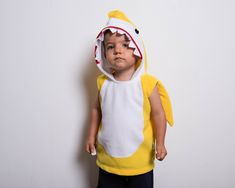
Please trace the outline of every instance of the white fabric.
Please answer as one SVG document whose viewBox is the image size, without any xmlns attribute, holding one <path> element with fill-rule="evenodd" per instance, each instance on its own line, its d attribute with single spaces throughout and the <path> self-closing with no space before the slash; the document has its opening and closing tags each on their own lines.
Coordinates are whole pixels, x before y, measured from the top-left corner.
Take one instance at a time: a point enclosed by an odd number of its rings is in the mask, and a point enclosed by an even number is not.
<svg viewBox="0 0 235 188">
<path fill-rule="evenodd" d="M 101 98 L 101 104 L 102 114 L 106 114 L 102 118 L 102 127 L 98 135 L 98 142 L 101 143 L 107 153 L 113 157 L 127 157 L 133 154 L 138 148 L 144 140 L 143 129 L 144 125 L 143 104 L 143 95 L 141 82 L 140 78 L 129 81 L 125 81 L 119 83 L 108 80 L 105 81 L 102 87 L 100 92 Z"/>
<path fill-rule="evenodd" d="M 135 31 L 135 27 L 129 23 L 115 18 L 111 18 L 108 22 L 105 28 L 104 27 L 97 38 L 96 42 L 96 46 L 95 57 L 97 64 L 98 68 L 106 75 L 112 80 L 116 82 L 115 78 L 113 76 L 108 63 L 106 61 L 104 55 L 104 51 L 102 41 L 103 43 L 104 37 L 104 33 L 108 28 L 112 33 L 117 32 L 121 34 L 125 34 L 129 39 L 130 40 L 129 47 L 134 49 L 134 55 L 141 57 L 141 63 L 132 78 L 134 78 L 140 76 L 144 71 L 144 63 L 145 65 L 144 58 L 144 47 L 141 39 L 139 35 Z"/>
<path fill-rule="evenodd" d="M 114 18 L 110 18 L 105 28 L 103 28 L 96 40 L 96 46 L 95 57 L 98 67 L 108 78 L 104 82 L 100 90 L 102 117 L 102 127 L 99 131 L 98 136 L 98 142 L 103 146 L 105 150 L 111 157 L 122 158 L 128 157 L 135 153 L 144 140 L 143 130 L 144 126 L 143 101 L 143 92 L 141 82 L 141 76 L 144 72 L 144 47 L 141 39 L 138 33 L 136 33 L 136 28 L 128 22 Z M 108 28 L 112 33 L 117 32 L 120 34 L 125 34 L 128 38 L 130 40 L 129 47 L 134 49 L 134 54 L 140 58 L 141 62 L 130 81 L 117 81 L 113 76 L 110 68 L 104 56 L 103 39 L 104 41 L 104 33 Z"/>
</svg>

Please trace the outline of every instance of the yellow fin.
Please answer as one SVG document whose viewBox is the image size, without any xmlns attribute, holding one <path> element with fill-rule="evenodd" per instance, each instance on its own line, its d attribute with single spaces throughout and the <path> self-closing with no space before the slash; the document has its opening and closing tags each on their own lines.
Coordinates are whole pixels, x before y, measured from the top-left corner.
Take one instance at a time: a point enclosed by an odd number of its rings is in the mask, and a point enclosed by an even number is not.
<svg viewBox="0 0 235 188">
<path fill-rule="evenodd" d="M 108 14 L 109 19 L 110 18 L 114 18 L 119 19 L 125 21 L 129 23 L 135 27 L 136 27 L 129 19 L 122 11 L 118 10 L 112 10 L 114 11 L 110 11 Z"/>
<path fill-rule="evenodd" d="M 160 95 L 161 100 L 163 108 L 165 112 L 166 118 L 170 126 L 173 126 L 174 122 L 173 115 L 172 107 L 171 103 L 170 98 L 165 88 L 161 82 L 161 81 L 158 80 L 157 85 L 158 91 Z"/>
</svg>

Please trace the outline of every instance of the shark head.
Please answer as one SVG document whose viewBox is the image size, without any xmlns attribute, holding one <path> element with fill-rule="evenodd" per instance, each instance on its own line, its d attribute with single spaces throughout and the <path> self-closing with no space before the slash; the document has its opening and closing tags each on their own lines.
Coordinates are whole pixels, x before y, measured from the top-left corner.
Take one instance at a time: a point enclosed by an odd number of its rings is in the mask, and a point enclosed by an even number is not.
<svg viewBox="0 0 235 188">
<path fill-rule="evenodd" d="M 129 40 L 130 41 L 129 46 L 130 48 L 134 49 L 134 55 L 139 58 L 138 59 L 136 69 L 134 74 L 131 79 L 141 76 L 144 72 L 145 73 L 147 65 L 146 59 L 146 55 L 144 45 L 140 36 L 140 33 L 136 26 L 132 23 L 124 13 L 118 10 L 115 10 L 108 13 L 108 21 L 104 28 L 100 31 L 96 39 L 95 52 L 95 61 L 97 66 L 100 70 L 103 73 L 112 80 L 116 81 L 112 74 L 112 70 L 109 68 L 108 63 L 104 55 L 104 49 L 103 45 L 104 37 L 104 33 L 108 30 L 112 32 L 113 33 L 118 33 L 122 35 L 125 34 L 126 36 Z"/>
</svg>

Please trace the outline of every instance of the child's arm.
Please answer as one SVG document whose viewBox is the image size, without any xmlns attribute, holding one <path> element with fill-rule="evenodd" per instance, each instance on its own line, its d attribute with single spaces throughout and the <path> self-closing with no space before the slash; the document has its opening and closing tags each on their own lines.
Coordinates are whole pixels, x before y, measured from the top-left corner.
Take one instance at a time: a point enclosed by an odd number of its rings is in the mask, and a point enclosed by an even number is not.
<svg viewBox="0 0 235 188">
<path fill-rule="evenodd" d="M 167 151 L 165 147 L 165 143 L 166 125 L 166 119 L 164 110 L 162 106 L 160 97 L 158 91 L 157 87 L 155 86 L 151 95 L 149 99 L 150 99 L 151 111 L 151 118 L 153 126 L 153 129 L 156 141 L 156 158 L 161 161 L 164 159 L 167 154 Z"/>
<path fill-rule="evenodd" d="M 91 154 L 95 154 L 96 150 L 96 138 L 99 126 L 101 119 L 101 111 L 99 101 L 99 95 L 98 93 L 95 103 L 92 108 L 91 113 L 90 127 L 89 127 L 87 139 L 86 144 L 86 151 Z"/>
</svg>

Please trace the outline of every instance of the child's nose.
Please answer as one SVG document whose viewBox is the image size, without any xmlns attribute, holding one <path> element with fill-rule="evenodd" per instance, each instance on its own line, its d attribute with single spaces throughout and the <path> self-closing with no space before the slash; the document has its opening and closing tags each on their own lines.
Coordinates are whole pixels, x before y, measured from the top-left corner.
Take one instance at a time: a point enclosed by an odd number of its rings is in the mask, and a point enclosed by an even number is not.
<svg viewBox="0 0 235 188">
<path fill-rule="evenodd" d="M 116 46 L 115 46 L 114 50 L 115 54 L 122 53 L 122 47 L 118 45 Z"/>
</svg>

